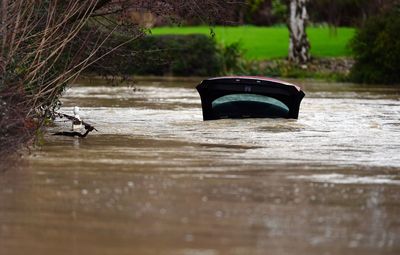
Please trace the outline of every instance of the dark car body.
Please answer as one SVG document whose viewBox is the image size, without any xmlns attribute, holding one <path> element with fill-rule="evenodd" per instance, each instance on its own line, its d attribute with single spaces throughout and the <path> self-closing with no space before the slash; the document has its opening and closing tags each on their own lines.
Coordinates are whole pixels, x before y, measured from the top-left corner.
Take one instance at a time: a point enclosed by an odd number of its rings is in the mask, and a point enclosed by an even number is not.
<svg viewBox="0 0 400 255">
<path fill-rule="evenodd" d="M 203 116 L 203 120 L 211 120 L 227 118 L 287 118 L 298 119 L 300 104 L 305 94 L 300 87 L 293 84 L 278 80 L 265 77 L 231 76 L 233 77 L 219 77 L 204 80 L 196 87 L 200 95 L 202 104 Z"/>
</svg>

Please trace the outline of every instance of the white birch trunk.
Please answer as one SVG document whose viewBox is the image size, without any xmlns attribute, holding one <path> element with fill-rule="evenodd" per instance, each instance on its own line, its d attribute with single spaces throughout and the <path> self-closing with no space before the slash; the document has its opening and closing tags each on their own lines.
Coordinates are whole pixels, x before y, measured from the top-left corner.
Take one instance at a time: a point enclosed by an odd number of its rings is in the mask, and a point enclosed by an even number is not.
<svg viewBox="0 0 400 255">
<path fill-rule="evenodd" d="M 306 32 L 306 28 L 308 17 L 306 6 L 308 0 L 290 0 L 290 14 L 288 24 L 290 36 L 289 47 L 289 61 L 293 62 L 297 64 L 304 64 L 308 62 L 311 57 L 309 52 L 310 46 L 307 36 Z"/>
</svg>

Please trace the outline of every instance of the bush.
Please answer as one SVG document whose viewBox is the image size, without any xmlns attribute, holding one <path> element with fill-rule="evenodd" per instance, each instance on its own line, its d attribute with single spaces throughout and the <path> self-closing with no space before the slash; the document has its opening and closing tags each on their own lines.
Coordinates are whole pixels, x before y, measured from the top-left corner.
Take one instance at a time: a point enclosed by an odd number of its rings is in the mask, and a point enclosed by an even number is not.
<svg viewBox="0 0 400 255">
<path fill-rule="evenodd" d="M 223 68 L 221 63 L 219 50 L 214 39 L 204 35 L 162 35 L 158 36 L 147 36 L 121 48 L 117 54 L 112 54 L 99 61 L 86 71 L 95 72 L 104 75 L 131 75 L 135 74 L 144 75 L 166 75 L 189 76 L 213 76 L 221 73 Z M 113 38 L 113 40 L 119 41 L 123 41 L 123 38 Z"/>
<path fill-rule="evenodd" d="M 359 29 L 351 43 L 351 48 L 354 54 L 356 62 L 351 71 L 350 78 L 353 81 L 363 83 L 380 83 L 391 84 L 400 82 L 400 14 L 399 7 L 389 13 L 371 18 L 367 21 L 363 27 Z"/>
<path fill-rule="evenodd" d="M 105 76 L 120 76 L 124 77 L 128 75 L 165 75 L 188 76 L 207 76 L 226 75 L 246 72 L 246 63 L 244 60 L 244 52 L 239 41 L 227 45 L 221 44 L 217 44 L 214 38 L 201 34 L 192 34 L 190 35 L 166 35 L 148 36 L 126 45 L 120 48 L 111 54 L 107 55 L 86 69 L 85 72 L 94 73 Z M 129 40 L 123 36 L 114 35 L 107 43 L 105 49 L 112 48 Z M 102 48 L 98 53 L 99 56 L 107 53 Z M 78 48 L 77 44 L 74 48 Z"/>
<path fill-rule="evenodd" d="M 153 36 L 147 37 L 140 41 L 134 46 L 140 52 L 144 52 L 141 54 L 141 61 L 137 61 L 136 68 L 133 72 L 141 74 L 154 74 L 158 75 L 167 74 L 183 76 L 205 76 L 214 75 L 220 73 L 221 69 L 218 57 L 216 43 L 212 38 L 204 35 L 164 35 L 162 36 Z"/>
<path fill-rule="evenodd" d="M 243 70 L 244 60 L 243 62 L 244 56 L 244 52 L 241 46 L 240 42 L 236 42 L 226 45 L 221 44 L 218 49 L 218 53 L 220 61 L 220 65 L 222 70 L 222 74 L 226 75 L 231 74 L 237 73 Z"/>
</svg>

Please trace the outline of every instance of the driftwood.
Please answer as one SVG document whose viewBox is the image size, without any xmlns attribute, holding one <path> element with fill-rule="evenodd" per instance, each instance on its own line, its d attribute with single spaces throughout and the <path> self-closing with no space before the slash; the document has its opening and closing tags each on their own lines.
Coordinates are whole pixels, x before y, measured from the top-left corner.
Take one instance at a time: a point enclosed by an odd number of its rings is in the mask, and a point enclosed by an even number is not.
<svg viewBox="0 0 400 255">
<path fill-rule="evenodd" d="M 66 118 L 74 123 L 81 123 L 84 127 L 86 131 L 83 134 L 79 132 L 73 131 L 64 131 L 55 133 L 52 135 L 61 136 L 78 137 L 83 138 L 87 136 L 90 132 L 94 130 L 98 132 L 98 131 L 95 127 L 90 124 L 79 119 L 73 116 L 62 113 L 56 113 L 56 117 L 57 116 L 61 118 Z"/>
<path fill-rule="evenodd" d="M 84 134 L 83 134 L 79 132 L 73 131 L 64 131 L 55 133 L 52 135 L 58 136 L 62 136 L 75 137 L 84 138 L 92 131 L 89 129 L 88 128 Z"/>
</svg>

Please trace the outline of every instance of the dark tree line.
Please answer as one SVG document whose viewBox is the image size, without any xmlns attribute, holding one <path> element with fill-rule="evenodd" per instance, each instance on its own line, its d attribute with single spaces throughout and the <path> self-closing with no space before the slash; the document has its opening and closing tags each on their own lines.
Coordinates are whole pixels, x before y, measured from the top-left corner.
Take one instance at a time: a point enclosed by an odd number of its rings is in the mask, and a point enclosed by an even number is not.
<svg viewBox="0 0 400 255">
<path fill-rule="evenodd" d="M 317 23 L 328 23 L 337 26 L 357 26 L 369 17 L 386 10 L 392 8 L 394 4 L 399 0 L 309 0 L 307 6 L 308 13 L 310 18 L 310 22 Z M 268 26 L 276 24 L 286 24 L 289 11 L 289 0 L 244 0 L 236 5 L 235 11 L 229 13 L 229 20 L 231 24 L 252 24 L 262 26 Z M 189 19 L 188 23 L 198 24 L 199 21 L 195 19 Z M 221 23 L 227 22 L 224 18 Z"/>
<path fill-rule="evenodd" d="M 330 0 L 320 0 L 316 1 L 310 1 L 309 10 L 312 22 L 327 22 L 333 25 L 338 26 L 358 26 L 362 24 L 366 21 L 368 17 L 374 16 L 380 13 L 385 12 L 391 9 L 400 2 L 399 0 L 338 0 L 334 1 Z"/>
</svg>

